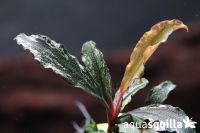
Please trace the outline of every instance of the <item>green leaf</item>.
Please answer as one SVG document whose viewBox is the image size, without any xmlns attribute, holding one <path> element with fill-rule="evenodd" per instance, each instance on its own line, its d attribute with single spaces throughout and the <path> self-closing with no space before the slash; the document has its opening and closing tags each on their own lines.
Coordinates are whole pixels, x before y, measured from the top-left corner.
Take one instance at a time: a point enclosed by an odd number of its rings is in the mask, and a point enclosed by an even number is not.
<svg viewBox="0 0 200 133">
<path fill-rule="evenodd" d="M 103 123 L 97 124 L 96 122 L 92 122 L 88 125 L 89 126 L 84 129 L 84 133 L 106 133 L 107 132 L 108 124 L 109 123 Z M 76 133 L 80 133 L 82 132 L 78 132 Z"/>
<path fill-rule="evenodd" d="M 175 89 L 176 85 L 175 85 L 170 81 L 165 81 L 160 84 L 152 88 L 149 94 L 149 95 L 146 100 L 146 105 L 155 104 L 160 104 L 164 102 L 167 98 L 170 92 Z"/>
<path fill-rule="evenodd" d="M 93 41 L 89 41 L 85 43 L 84 42 L 82 49 L 82 60 L 84 64 L 86 69 L 94 79 L 95 84 L 97 84 L 98 91 L 98 95 L 100 95 L 106 102 L 111 96 L 112 87 L 111 80 L 111 76 L 110 76 L 108 68 L 105 61 L 104 60 L 102 52 L 98 50 L 95 46 L 96 45 Z"/>
<path fill-rule="evenodd" d="M 74 125 L 76 128 L 76 133 L 106 133 L 107 132 L 107 128 L 106 130 L 103 128 L 99 128 L 98 126 L 102 124 L 96 124 L 96 122 L 92 121 L 89 122 L 91 123 L 88 123 L 87 127 L 83 126 L 84 127 L 78 127 L 78 125 Z"/>
<path fill-rule="evenodd" d="M 24 49 L 28 49 L 33 54 L 35 59 L 41 63 L 45 68 L 49 68 L 53 70 L 56 73 L 60 75 L 73 86 L 76 87 L 80 88 L 89 93 L 99 98 L 101 98 L 101 96 L 99 92 L 98 91 L 99 88 L 94 79 L 90 74 L 87 69 L 84 68 L 73 55 L 69 54 L 67 50 L 64 47 L 64 46 L 52 40 L 48 37 L 41 35 L 34 35 L 28 36 L 24 34 L 19 34 L 15 39 L 19 45 L 23 45 Z"/>
<path fill-rule="evenodd" d="M 184 112 L 184 111 L 177 107 L 174 107 L 169 105 L 165 105 L 155 104 L 156 105 L 151 105 L 144 107 L 139 108 L 134 110 L 127 113 L 124 113 L 121 117 L 129 115 L 133 117 L 131 118 L 138 117 L 142 119 L 147 120 L 148 120 L 153 123 L 154 122 L 164 122 L 168 121 L 169 122 L 171 120 L 175 120 L 176 123 L 179 123 L 179 127 L 181 123 L 182 128 L 174 127 L 174 126 L 170 128 L 171 127 L 167 127 L 159 128 L 161 127 L 155 128 L 154 129 L 154 130 L 159 131 L 163 131 L 174 132 L 174 131 L 178 133 L 194 133 L 196 132 L 195 129 L 189 128 L 185 128 L 185 126 L 184 119 L 185 121 L 188 117 Z"/>
<path fill-rule="evenodd" d="M 98 131 L 97 126 L 95 122 L 91 122 L 93 123 L 90 123 L 88 127 L 86 128 L 84 132 L 87 133 L 93 133 L 97 131 Z"/>
<path fill-rule="evenodd" d="M 131 102 L 131 97 L 137 92 L 142 89 L 149 83 L 147 79 L 143 78 L 139 79 L 135 79 L 133 82 L 124 93 L 123 95 L 122 104 L 120 110 L 121 111 L 124 109 L 127 104 Z M 115 95 L 114 102 L 115 107 L 120 96 L 120 90 L 118 90 Z"/>
</svg>

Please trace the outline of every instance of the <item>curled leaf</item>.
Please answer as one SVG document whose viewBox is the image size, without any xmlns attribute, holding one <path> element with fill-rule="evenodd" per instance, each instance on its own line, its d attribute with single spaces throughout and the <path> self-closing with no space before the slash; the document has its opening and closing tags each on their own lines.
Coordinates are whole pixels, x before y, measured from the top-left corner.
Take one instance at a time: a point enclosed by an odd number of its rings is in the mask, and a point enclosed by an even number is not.
<svg viewBox="0 0 200 133">
<path fill-rule="evenodd" d="M 143 78 L 139 79 L 135 79 L 134 81 L 125 92 L 123 95 L 122 101 L 120 109 L 121 112 L 129 102 L 130 104 L 131 98 L 136 92 L 137 92 L 142 89 L 149 83 L 147 79 Z M 117 106 L 118 100 L 120 96 L 120 90 L 118 90 L 115 95 L 114 102 L 114 106 Z"/>
<path fill-rule="evenodd" d="M 134 79 L 139 78 L 141 77 L 144 71 L 144 65 L 154 52 L 160 44 L 166 41 L 168 37 L 173 31 L 183 28 L 187 30 L 188 30 L 187 26 L 185 25 L 179 20 L 173 19 L 175 20 L 169 20 L 163 21 L 153 26 L 150 30 L 151 31 L 146 32 L 138 42 L 131 55 L 129 64 L 127 65 L 123 79 L 120 86 L 120 89 L 122 92 L 123 93 L 133 81 Z"/>
</svg>

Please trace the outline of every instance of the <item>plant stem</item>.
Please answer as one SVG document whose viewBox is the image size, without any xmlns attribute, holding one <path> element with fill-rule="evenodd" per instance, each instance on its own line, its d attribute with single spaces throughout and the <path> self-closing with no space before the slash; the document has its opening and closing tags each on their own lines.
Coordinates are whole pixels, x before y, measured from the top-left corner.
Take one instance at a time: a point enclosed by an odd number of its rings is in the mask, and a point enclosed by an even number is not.
<svg viewBox="0 0 200 133">
<path fill-rule="evenodd" d="M 107 109 L 107 119 L 108 125 L 108 129 L 107 133 L 112 133 L 112 127 L 113 125 L 112 118 L 113 104 L 113 100 L 111 96 L 108 101 L 109 101 L 109 109 Z"/>
<path fill-rule="evenodd" d="M 118 100 L 116 105 L 113 104 L 113 101 L 110 102 L 110 105 L 111 111 L 107 112 L 108 126 L 108 133 L 112 133 L 112 129 L 117 119 L 118 115 L 119 114 L 122 101 L 123 97 L 123 93 L 121 91 L 121 93 Z"/>
<path fill-rule="evenodd" d="M 108 120 L 108 129 L 107 133 L 112 133 L 112 129 L 114 122 L 112 120 L 112 111 L 111 111 L 107 114 Z"/>
</svg>

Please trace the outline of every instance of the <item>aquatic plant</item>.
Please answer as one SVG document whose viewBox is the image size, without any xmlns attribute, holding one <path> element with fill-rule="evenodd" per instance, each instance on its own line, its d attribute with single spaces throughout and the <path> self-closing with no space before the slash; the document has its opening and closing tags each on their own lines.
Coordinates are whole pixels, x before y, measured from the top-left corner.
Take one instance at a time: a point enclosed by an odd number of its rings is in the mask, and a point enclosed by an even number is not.
<svg viewBox="0 0 200 133">
<path fill-rule="evenodd" d="M 133 95 L 140 90 L 144 88 L 148 84 L 148 80 L 142 77 L 144 72 L 145 64 L 161 43 L 164 43 L 172 32 L 182 28 L 188 30 L 187 26 L 185 25 L 179 20 L 173 19 L 175 20 L 169 20 L 163 21 L 155 25 L 147 32 L 143 35 L 134 48 L 130 58 L 130 61 L 126 67 L 124 76 L 118 90 L 113 92 L 110 73 L 109 75 L 109 70 L 103 57 L 103 53 L 97 48 L 95 42 L 89 41 L 83 44 L 82 49 L 82 64 L 72 55 L 68 51 L 64 46 L 50 39 L 49 37 L 41 35 L 34 35 L 28 36 L 25 34 L 19 34 L 15 39 L 17 43 L 27 49 L 33 54 L 35 59 L 41 63 L 44 67 L 52 69 L 55 73 L 60 75 L 72 86 L 79 88 L 100 99 L 105 107 L 107 114 L 107 123 L 98 124 L 90 117 L 85 108 L 81 103 L 77 103 L 80 109 L 86 117 L 85 124 L 81 127 L 74 123 L 74 127 L 77 129 L 77 133 L 152 133 L 156 133 L 160 131 L 164 131 L 182 133 L 193 133 L 196 131 L 190 127 L 186 128 L 171 128 L 165 127 L 161 128 L 147 127 L 144 128 L 144 123 L 148 125 L 149 123 L 165 121 L 169 119 L 173 119 L 183 124 L 186 118 L 188 119 L 184 111 L 177 107 L 161 104 L 167 99 L 168 95 L 176 86 L 170 81 L 165 81 L 152 88 L 146 100 L 146 106 L 127 112 L 123 112 L 126 105 L 130 102 Z M 135 123 L 130 127 L 126 129 L 126 123 Z M 135 124 L 139 124 L 141 128 L 137 128 Z"/>
</svg>

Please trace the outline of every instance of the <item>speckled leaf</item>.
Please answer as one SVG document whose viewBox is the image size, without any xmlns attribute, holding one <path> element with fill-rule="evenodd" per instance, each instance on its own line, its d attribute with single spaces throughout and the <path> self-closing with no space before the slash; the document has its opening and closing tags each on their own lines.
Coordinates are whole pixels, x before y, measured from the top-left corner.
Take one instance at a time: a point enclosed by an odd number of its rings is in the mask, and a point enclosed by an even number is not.
<svg viewBox="0 0 200 133">
<path fill-rule="evenodd" d="M 78 61 L 73 55 L 69 54 L 67 50 L 61 44 L 57 43 L 49 38 L 45 36 L 41 35 L 34 35 L 28 36 L 24 34 L 19 34 L 15 39 L 19 45 L 23 45 L 24 49 L 28 49 L 33 54 L 35 59 L 41 63 L 45 68 L 49 68 L 53 70 L 56 73 L 60 75 L 69 83 L 73 86 L 76 87 L 81 88 L 91 94 L 97 97 L 101 98 L 101 94 L 99 93 L 97 89 L 99 89 L 94 79 L 90 74 Z"/>
<path fill-rule="evenodd" d="M 178 133 L 194 133 L 196 132 L 195 129 L 191 128 L 185 128 L 185 123 L 184 121 L 188 118 L 184 111 L 177 107 L 174 107 L 170 105 L 163 105 L 157 104 L 153 105 L 153 104 L 148 106 L 139 108 L 124 114 L 121 117 L 129 115 L 133 117 L 138 117 L 142 119 L 146 119 L 150 121 L 151 122 L 160 121 L 167 122 L 165 121 L 175 120 L 175 123 L 179 123 L 178 122 L 182 123 L 182 128 L 177 128 L 173 127 L 171 128 L 167 127 L 163 128 L 165 127 L 159 128 L 161 127 L 154 128 L 154 130 L 159 131 L 163 131 L 174 132 L 174 131 Z"/>
<path fill-rule="evenodd" d="M 84 64 L 86 69 L 94 79 L 94 80 L 97 85 L 99 95 L 107 101 L 108 99 L 111 95 L 112 88 L 111 81 L 111 77 L 105 61 L 104 60 L 102 52 L 98 50 L 95 46 L 96 45 L 93 41 L 89 41 L 85 43 L 84 42 L 82 49 L 82 60 Z"/>
<path fill-rule="evenodd" d="M 142 89 L 149 83 L 147 79 L 143 78 L 141 79 L 135 79 L 131 85 L 125 92 L 123 95 L 122 103 L 120 108 L 121 112 L 127 104 L 131 102 L 131 97 L 137 92 Z M 114 101 L 114 105 L 115 107 L 117 103 L 120 95 L 120 90 L 118 90 L 115 95 Z"/>
<path fill-rule="evenodd" d="M 160 104 L 164 102 L 167 98 L 170 92 L 175 89 L 176 85 L 175 85 L 170 81 L 165 81 L 160 84 L 156 86 L 151 89 L 149 94 L 146 100 L 146 105 L 155 104 Z"/>
<path fill-rule="evenodd" d="M 125 73 L 120 86 L 120 91 L 121 89 L 122 93 L 127 89 L 134 80 L 134 79 L 139 78 L 141 77 L 144 71 L 144 65 L 151 56 L 153 54 L 160 44 L 166 41 L 168 37 L 172 32 L 182 28 L 187 29 L 187 26 L 185 25 L 179 20 L 173 19 L 175 20 L 169 20 L 163 21 L 155 25 L 147 32 L 143 35 L 136 45 L 131 55 L 129 64 L 126 67 Z"/>
</svg>

